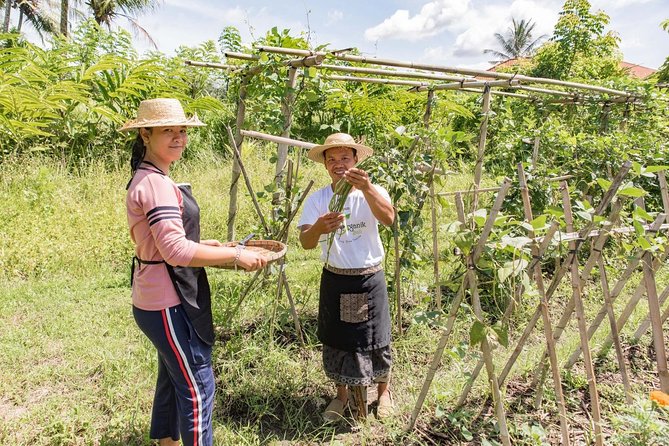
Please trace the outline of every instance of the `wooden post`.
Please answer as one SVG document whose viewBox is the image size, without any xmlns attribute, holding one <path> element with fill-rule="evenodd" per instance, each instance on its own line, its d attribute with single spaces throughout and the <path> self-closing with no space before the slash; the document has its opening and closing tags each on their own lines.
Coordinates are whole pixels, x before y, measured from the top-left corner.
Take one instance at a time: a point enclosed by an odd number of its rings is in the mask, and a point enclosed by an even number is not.
<svg viewBox="0 0 669 446">
<path fill-rule="evenodd" d="M 587 328 L 584 307 L 581 295 L 582 284 L 578 269 L 578 262 L 574 260 L 571 264 L 572 295 L 574 299 L 581 344 L 584 360 L 584 366 L 588 382 L 590 399 L 595 437 L 595 443 L 599 446 L 603 446 L 603 441 L 602 422 L 600 410 L 599 397 L 597 389 L 596 381 L 587 334 Z M 565 180 L 562 184 L 563 206 L 566 225 L 569 232 L 573 232 L 573 223 L 568 185 Z M 577 245 L 575 241 L 569 241 L 569 248 L 573 255 L 576 255 Z"/>
</svg>

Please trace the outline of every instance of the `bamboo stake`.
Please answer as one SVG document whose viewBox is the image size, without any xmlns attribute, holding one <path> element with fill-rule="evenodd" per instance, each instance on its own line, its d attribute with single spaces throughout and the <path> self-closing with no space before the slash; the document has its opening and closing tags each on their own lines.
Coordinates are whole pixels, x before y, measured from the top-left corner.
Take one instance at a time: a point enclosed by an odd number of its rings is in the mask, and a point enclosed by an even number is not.
<svg viewBox="0 0 669 446">
<path fill-rule="evenodd" d="M 538 307 L 519 339 L 513 352 L 499 376 L 500 383 L 503 383 L 518 357 L 522 351 L 526 342 L 539 319 L 542 309 Z M 631 162 L 627 161 L 623 165 L 609 187 L 595 211 L 594 216 L 600 216 L 604 211 L 611 201 L 631 166 Z M 546 300 L 549 301 L 568 269 L 570 264 L 576 260 L 576 252 L 571 252 L 566 256 L 565 260 L 556 271 L 550 284 L 546 292 Z M 579 232 L 575 241 L 578 246 L 585 239 L 585 235 L 589 233 L 594 225 L 594 219 Z"/>
<path fill-rule="evenodd" d="M 650 327 L 650 319 L 647 315 L 646 317 L 639 326 L 631 338 L 633 342 L 638 342 Z M 666 286 L 659 298 L 660 305 L 663 305 L 669 296 L 669 286 Z M 667 306 L 662 314 L 661 320 L 663 325 L 669 315 L 669 306 Z"/>
<path fill-rule="evenodd" d="M 348 81 L 381 84 L 390 85 L 407 86 L 414 87 L 409 91 L 418 91 L 414 88 L 425 88 L 426 90 L 431 88 L 429 84 L 422 82 L 405 80 L 389 79 L 375 78 L 352 76 L 345 76 L 325 74 L 321 75 L 321 77 L 326 80 Z"/>
<path fill-rule="evenodd" d="M 468 284 L 468 274 L 463 277 L 463 284 L 459 289 L 451 305 L 448 318 L 437 347 L 419 395 L 411 415 L 410 421 L 407 430 L 412 430 L 414 426 L 437 370 L 454 325 L 456 317 L 464 295 L 464 291 Z M 472 255 L 472 259 L 475 263 L 478 260 L 497 215 L 495 209 L 499 209 L 510 187 L 510 180 L 506 178 L 501 187 L 496 200 L 496 205 L 499 201 L 499 207 L 494 207 L 486 222 L 486 226 L 489 230 L 484 229 L 477 245 Z M 464 225 L 465 219 L 464 206 L 461 194 L 456 194 L 456 208 L 460 222 Z"/>
<path fill-rule="evenodd" d="M 281 103 L 281 112 L 284 120 L 281 138 L 289 138 L 293 119 L 293 105 L 295 98 L 295 90 L 297 69 L 291 66 L 288 70 L 288 76 L 285 86 L 286 92 Z M 275 168 L 275 176 L 274 181 L 278 191 L 283 183 L 283 178 L 288 157 L 288 143 L 278 143 L 277 150 L 277 160 Z M 280 192 L 275 192 L 272 199 L 274 209 L 273 216 L 275 220 L 278 218 L 278 208 L 281 198 Z"/>
<path fill-rule="evenodd" d="M 634 293 L 621 313 L 616 322 L 617 330 L 621 332 L 637 305 L 644 293 L 645 289 L 645 284 L 643 279 L 638 285 Z M 665 251 L 660 257 L 653 260 L 653 272 L 657 272 L 669 255 L 669 251 Z M 600 353 L 610 348 L 612 341 L 610 334 L 601 345 Z"/>
<path fill-rule="evenodd" d="M 503 80 L 501 81 L 491 81 L 469 82 L 456 82 L 445 84 L 440 84 L 429 86 L 416 86 L 409 91 L 418 92 L 422 92 L 430 89 L 437 90 L 459 90 L 465 87 L 471 88 L 484 87 L 484 94 L 486 88 L 494 87 L 498 86 L 511 87 L 519 85 L 519 81 L 515 80 Z"/>
<path fill-rule="evenodd" d="M 616 283 L 614 288 L 609 297 L 612 303 L 616 300 L 619 295 L 623 290 L 625 285 L 636 269 L 639 262 L 644 252 L 640 250 L 629 262 L 625 270 Z M 588 338 L 590 340 L 607 314 L 606 302 L 604 303 L 588 329 Z M 570 356 L 564 367 L 568 369 L 574 365 L 580 356 L 580 347 L 576 347 Z M 659 216 L 653 224 L 651 232 L 656 232 L 665 216 Z M 640 298 L 643 288 L 641 287 L 635 292 L 636 300 Z M 594 247 L 601 251 L 601 248 Z"/>
<path fill-rule="evenodd" d="M 487 130 L 490 111 L 490 86 L 486 86 L 484 89 L 483 98 L 482 113 L 483 119 L 480 125 L 479 136 L 477 159 L 475 167 L 474 188 L 473 211 L 476 211 L 478 204 L 478 196 L 477 191 L 480 186 L 482 171 L 483 158 L 484 154 L 487 135 Z"/>
<path fill-rule="evenodd" d="M 481 342 L 481 349 L 484 360 L 493 399 L 502 444 L 507 446 L 511 445 L 506 419 L 506 414 L 503 399 L 495 372 L 491 349 L 486 335 Z M 468 256 L 468 269 L 469 281 L 471 289 L 472 304 L 476 318 L 480 322 L 485 324 L 481 307 L 478 289 L 478 281 L 475 272 L 475 268 L 474 264 L 471 260 L 472 256 Z"/>
<path fill-rule="evenodd" d="M 242 77 L 238 94 L 237 111 L 236 118 L 234 139 L 231 140 L 236 150 L 241 150 L 243 138 L 241 131 L 245 118 L 247 90 L 251 78 L 260 70 L 257 66 L 246 72 Z M 235 230 L 234 226 L 237 212 L 238 182 L 241 174 L 241 170 L 236 157 L 234 158 L 232 170 L 231 182 L 229 192 L 229 203 L 227 227 L 227 238 L 229 242 L 235 239 Z"/>
<path fill-rule="evenodd" d="M 526 270 L 531 273 L 534 269 L 540 263 L 540 259 L 548 248 L 553 237 L 559 228 L 559 224 L 554 221 L 551 225 L 538 248 L 538 255 L 533 257 Z M 469 393 L 483 366 L 483 359 L 480 359 L 470 375 L 471 375 L 462 391 L 456 406 L 459 407 L 465 404 Z M 507 323 L 511 313 L 512 304 L 510 303 L 505 310 L 502 320 L 503 324 Z M 500 386 L 503 382 L 503 379 L 500 380 Z M 538 239 L 534 239 L 535 243 Z"/>
<path fill-rule="evenodd" d="M 657 173 L 660 186 L 661 195 L 663 206 L 664 212 L 669 220 L 669 195 L 667 183 L 665 173 L 665 171 L 659 171 Z"/>
<path fill-rule="evenodd" d="M 322 64 L 318 67 L 325 70 L 365 74 L 370 74 L 394 77 L 416 78 L 432 80 L 437 80 L 459 82 L 474 82 L 478 80 L 474 77 L 465 77 L 423 72 L 411 71 L 399 71 L 384 69 L 377 69 L 325 64 Z"/>
<path fill-rule="evenodd" d="M 536 166 L 539 152 L 540 140 L 540 136 L 536 134 L 533 145 L 532 158 L 532 165 L 535 170 Z"/>
<path fill-rule="evenodd" d="M 395 208 L 395 213 L 393 223 L 393 237 L 395 256 L 394 269 L 396 304 L 396 317 L 397 329 L 400 336 L 402 333 L 402 319 L 401 296 L 401 280 L 400 257 L 399 234 L 399 219 L 397 210 Z"/>
<path fill-rule="evenodd" d="M 653 261 L 653 256 L 651 251 L 647 251 L 642 259 L 644 279 L 648 301 L 648 309 L 652 328 L 653 342 L 656 354 L 657 369 L 660 383 L 660 387 L 663 392 L 669 393 L 669 372 L 667 368 L 667 358 L 664 341 L 664 337 L 661 318 L 660 319 L 661 310 L 658 298 L 654 273 L 652 265 Z"/>
<path fill-rule="evenodd" d="M 581 295 L 582 284 L 580 275 L 578 269 L 578 262 L 574 261 L 571 264 L 571 271 L 572 293 L 575 303 L 575 307 L 584 360 L 584 366 L 588 382 L 593 424 L 594 422 L 595 442 L 598 446 L 603 446 L 603 441 L 602 422 L 600 410 L 599 395 L 597 390 L 597 386 L 587 334 L 587 328 L 584 307 Z M 563 205 L 565 219 L 568 231 L 573 231 L 573 220 L 571 210 L 571 205 L 568 186 L 566 181 L 562 183 Z M 569 249 L 575 254 L 578 246 L 574 240 L 569 243 Z"/>
<path fill-rule="evenodd" d="M 554 384 L 554 388 L 559 411 L 559 416 L 563 446 L 569 446 L 569 428 L 567 418 L 566 408 L 562 389 L 560 372 L 552 330 L 552 326 L 548 304 L 545 293 L 542 271 L 539 261 L 537 262 L 532 271 L 540 298 L 541 312 L 543 321 L 545 338 Z M 533 219 L 533 215 L 530 200 L 529 192 L 522 163 L 519 163 L 517 167 L 519 179 L 519 185 L 523 202 L 524 216 L 527 223 L 530 223 Z M 537 244 L 533 244 L 531 253 L 534 259 L 541 255 L 536 245 Z M 534 238 L 534 230 L 528 231 L 528 237 Z"/>
<path fill-rule="evenodd" d="M 613 302 L 610 295 L 606 270 L 603 257 L 601 255 L 598 260 L 601 284 L 611 330 L 611 334 L 614 344 L 620 372 L 625 394 L 626 403 L 631 404 L 633 403 L 631 391 L 631 387 L 628 374 L 619 334 L 617 330 L 615 316 L 613 306 Z"/>
</svg>

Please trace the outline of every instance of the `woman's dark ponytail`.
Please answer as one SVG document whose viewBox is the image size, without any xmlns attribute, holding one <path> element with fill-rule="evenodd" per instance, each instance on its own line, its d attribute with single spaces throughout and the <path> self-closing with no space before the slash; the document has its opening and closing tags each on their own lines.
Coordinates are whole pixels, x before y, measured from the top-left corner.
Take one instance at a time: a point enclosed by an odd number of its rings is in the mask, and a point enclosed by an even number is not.
<svg viewBox="0 0 669 446">
<path fill-rule="evenodd" d="M 144 142 L 140 133 L 138 131 L 137 137 L 134 142 L 132 148 L 132 153 L 130 162 L 131 172 L 134 173 L 138 168 L 140 164 L 143 160 L 146 152 L 146 148 Z"/>
</svg>

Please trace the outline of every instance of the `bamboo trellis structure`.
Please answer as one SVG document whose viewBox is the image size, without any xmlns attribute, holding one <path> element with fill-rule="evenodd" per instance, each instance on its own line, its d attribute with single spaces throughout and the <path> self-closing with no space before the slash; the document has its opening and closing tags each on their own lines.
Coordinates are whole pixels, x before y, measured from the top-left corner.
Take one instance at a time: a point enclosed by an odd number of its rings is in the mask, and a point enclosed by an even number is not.
<svg viewBox="0 0 669 446">
<path fill-rule="evenodd" d="M 655 274 L 669 255 L 669 249 L 658 255 L 647 249 L 641 249 L 621 275 L 613 291 L 609 290 L 602 254 L 603 248 L 611 233 L 633 233 L 634 227 L 614 227 L 623 204 L 620 200 L 614 202 L 610 212 L 606 217 L 607 226 L 600 230 L 593 230 L 593 222 L 589 223 L 576 234 L 571 227 L 571 203 L 566 182 L 562 181 L 563 205 L 568 232 L 555 237 L 557 226 L 554 222 L 545 236 L 537 238 L 530 230 L 532 260 L 526 268 L 539 293 L 540 301 L 535 316 L 531 318 L 497 379 L 486 363 L 493 404 L 497 404 L 497 398 L 511 369 L 517 360 L 540 315 L 543 319 L 544 334 L 553 378 L 553 383 L 558 404 L 562 444 L 569 444 L 568 418 L 565 407 L 555 349 L 559 336 L 559 332 L 553 332 L 550 317 L 550 299 L 569 270 L 572 286 L 572 300 L 567 306 L 558 327 L 564 329 L 575 309 L 581 347 L 578 352 L 586 352 L 584 363 L 589 387 L 591 411 L 595 442 L 599 445 L 604 444 L 603 427 L 596 380 L 589 342 L 593 328 L 588 329 L 581 296 L 591 271 L 595 265 L 599 266 L 601 287 L 605 300 L 604 314 L 608 314 L 611 322 L 611 338 L 616 347 L 616 356 L 626 395 L 629 399 L 629 381 L 622 351 L 620 336 L 625 320 L 636 306 L 643 292 L 647 293 L 649 317 L 643 322 L 635 334 L 637 338 L 651 326 L 653 334 L 653 343 L 658 352 L 656 360 L 660 387 L 664 392 L 669 392 L 669 375 L 663 337 L 662 323 L 669 317 L 669 306 L 662 312 L 662 306 L 669 295 L 669 285 L 658 298 L 655 283 Z M 476 280 L 472 275 L 480 247 L 486 243 L 490 234 L 485 227 L 480 235 L 473 254 L 465 259 L 468 266 L 464 281 L 453 300 L 448 318 L 409 423 L 409 429 L 413 428 L 437 369 L 452 330 L 454 320 L 463 298 L 469 290 L 474 311 L 478 319 Z M 545 290 L 540 260 L 551 241 L 569 244 L 569 251 L 561 265 L 554 273 L 549 288 Z M 612 301 L 640 263 L 643 267 L 643 277 L 636 292 L 616 323 Z M 627 162 L 618 174 L 603 197 L 594 214 L 603 216 L 631 165 Z M 530 200 L 522 168 L 519 164 L 518 175 L 526 221 L 531 221 L 532 217 Z M 476 366 L 458 404 L 464 404 L 471 385 L 487 360 L 488 348 L 482 344 L 483 357 Z M 667 213 L 660 213 L 652 225 L 644 225 L 649 234 L 669 229 L 669 225 L 661 224 L 667 217 Z M 578 260 L 578 252 L 588 238 L 593 240 L 588 258 L 581 271 Z M 460 221 L 465 222 L 461 191 L 455 193 L 455 205 Z M 497 215 L 499 198 L 507 193 L 504 185 L 498 189 L 497 199 L 490 211 L 490 215 Z M 497 410 L 496 415 L 501 427 L 504 414 Z M 502 320 L 504 325 L 510 306 L 510 302 Z M 541 387 L 535 375 L 533 386 Z M 544 363 L 542 359 L 539 364 L 544 370 Z M 501 430 L 502 443 L 506 441 Z M 665 173 L 659 172 L 658 177 L 663 177 Z"/>
</svg>

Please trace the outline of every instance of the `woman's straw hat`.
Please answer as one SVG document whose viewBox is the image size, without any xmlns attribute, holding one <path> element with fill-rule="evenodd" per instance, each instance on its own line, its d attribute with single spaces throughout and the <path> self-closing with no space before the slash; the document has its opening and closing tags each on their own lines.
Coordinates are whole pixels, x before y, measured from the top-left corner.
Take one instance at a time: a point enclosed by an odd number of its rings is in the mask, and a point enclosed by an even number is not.
<svg viewBox="0 0 669 446">
<path fill-rule="evenodd" d="M 310 149 L 307 155 L 312 161 L 324 163 L 325 162 L 324 151 L 331 148 L 340 147 L 348 147 L 356 150 L 356 154 L 359 162 L 372 155 L 373 153 L 373 149 L 364 145 L 356 143 L 351 135 L 344 133 L 335 133 L 327 137 L 324 144 L 315 146 Z"/>
<path fill-rule="evenodd" d="M 158 98 L 141 101 L 137 111 L 137 117 L 129 121 L 122 126 L 118 131 L 128 131 L 141 128 L 150 127 L 176 126 L 195 127 L 205 126 L 205 124 L 198 119 L 197 115 L 187 118 L 180 102 L 176 99 L 166 98 Z"/>
</svg>

